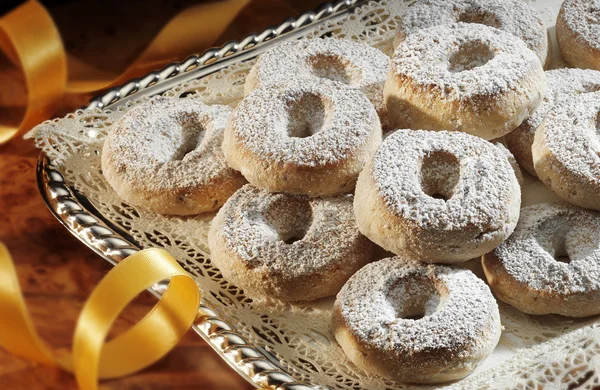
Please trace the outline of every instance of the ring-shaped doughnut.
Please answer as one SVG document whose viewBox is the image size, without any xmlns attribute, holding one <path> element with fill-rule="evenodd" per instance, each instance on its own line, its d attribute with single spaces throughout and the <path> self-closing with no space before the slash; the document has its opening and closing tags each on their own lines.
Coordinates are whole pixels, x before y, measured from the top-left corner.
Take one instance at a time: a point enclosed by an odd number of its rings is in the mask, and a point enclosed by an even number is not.
<svg viewBox="0 0 600 390">
<path fill-rule="evenodd" d="M 578 317 L 600 314 L 600 213 L 570 205 L 565 202 L 558 202 L 529 206 L 522 209 L 520 221 L 512 236 L 493 251 L 484 256 L 482 263 L 489 285 L 497 298 L 528 314 L 558 314 L 567 316 Z"/>
<path fill-rule="evenodd" d="M 493 350 L 497 344 L 501 333 L 500 317 L 497 304 L 489 289 L 484 282 L 468 270 L 454 266 L 426 264 L 399 256 L 368 264 L 351 277 L 338 294 L 333 311 L 333 328 L 335 337 L 350 360 L 359 367 L 405 383 L 439 383 L 462 378 L 474 370 Z"/>
<path fill-rule="evenodd" d="M 474 136 L 457 132 L 438 132 L 414 130 L 399 130 L 386 137 L 374 157 L 360 174 L 356 187 L 354 208 L 359 229 L 363 234 L 386 250 L 426 262 L 437 263 L 452 263 L 461 262 L 487 253 L 508 237 L 512 232 L 518 220 L 521 197 L 520 187 L 514 171 L 504 152 L 493 144 Z"/>
<path fill-rule="evenodd" d="M 102 152 L 102 170 L 106 179 L 120 197 L 131 204 L 163 214 L 190 215 L 212 211 L 220 207 L 235 191 L 246 183 L 241 174 L 229 167 L 225 160 L 222 150 L 223 133 L 232 110 L 225 106 L 209 106 L 196 99 L 181 99 L 157 97 L 130 110 L 114 124 L 105 141 Z"/>
<path fill-rule="evenodd" d="M 546 116 L 555 105 L 560 105 L 563 100 L 568 98 L 573 95 L 592 92 L 600 90 L 600 72 L 592 70 L 588 70 L 568 68 L 545 71 L 547 82 L 547 89 L 542 103 L 535 112 L 513 131 L 504 136 L 505 143 L 521 167 L 525 169 L 531 174 L 537 177 L 533 164 L 532 147 L 536 131 Z"/>
<path fill-rule="evenodd" d="M 572 66 L 580 68 L 600 70 L 600 31 L 597 26 L 600 22 L 600 1 L 596 0 L 565 0 L 562 4 L 556 23 L 556 35 L 560 50 L 563 56 Z"/>
<path fill-rule="evenodd" d="M 223 146 L 226 159 L 232 167 L 239 170 L 251 184 L 272 192 L 283 192 L 319 196 L 347 192 L 353 188 L 359 173 L 380 144 L 382 135 L 380 122 L 373 106 L 361 91 L 325 80 L 318 82 L 299 80 L 296 84 L 281 88 L 264 87 L 254 90 L 238 105 L 225 131 Z"/>
<path fill-rule="evenodd" d="M 246 185 L 236 192 L 221 209 L 212 223 L 208 238 L 212 261 L 222 272 L 226 278 L 244 289 L 246 293 L 256 297 L 269 297 L 289 301 L 307 301 L 335 294 L 353 273 L 370 261 L 374 245 L 358 231 L 352 210 L 352 195 L 340 195 L 322 198 L 310 198 L 303 195 L 275 194 L 260 190 L 250 185 Z"/>
<path fill-rule="evenodd" d="M 543 68 L 534 53 L 520 40 L 511 34 L 479 24 L 458 23 L 453 25 L 433 27 L 413 33 L 397 48 L 392 60 L 390 72 L 384 88 L 384 96 L 391 122 L 397 128 L 462 131 L 488 139 L 497 138 L 513 130 L 538 107 L 544 96 L 546 84 Z"/>
<path fill-rule="evenodd" d="M 536 132 L 532 149 L 534 167 L 540 180 L 556 194 L 569 202 L 585 208 L 600 210 L 600 138 L 598 132 L 598 126 L 600 107 L 600 92 L 593 92 L 570 97 L 564 100 L 552 109 Z"/>
</svg>

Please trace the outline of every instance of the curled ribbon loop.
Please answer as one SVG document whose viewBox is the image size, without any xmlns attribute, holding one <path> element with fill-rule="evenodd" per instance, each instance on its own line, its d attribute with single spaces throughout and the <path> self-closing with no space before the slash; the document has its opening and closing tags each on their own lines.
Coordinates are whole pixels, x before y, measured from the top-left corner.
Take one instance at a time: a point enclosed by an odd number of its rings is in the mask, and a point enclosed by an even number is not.
<svg viewBox="0 0 600 390">
<path fill-rule="evenodd" d="M 190 54 L 207 48 L 217 39 L 249 0 L 226 0 L 216 3 L 204 3 L 191 6 L 175 16 L 168 22 L 136 60 L 120 74 L 111 74 L 66 54 L 59 33 L 50 15 L 44 7 L 34 0 L 30 0 L 0 18 L 0 49 L 23 74 L 27 90 L 27 109 L 19 126 L 7 125 L 0 125 L 0 145 L 50 117 L 56 109 L 64 93 L 89 93 L 121 84 L 131 78 L 154 70 L 167 62 L 184 58 Z M 67 84 L 67 63 L 69 70 L 69 79 Z"/>
<path fill-rule="evenodd" d="M 27 90 L 27 108 L 23 118 L 18 126 L 6 125 L 0 125 L 0 145 L 18 134 L 22 134 L 40 122 L 50 117 L 54 112 L 66 87 L 67 77 L 67 65 L 65 53 L 60 36 L 52 19 L 43 6 L 35 1 L 29 1 L 0 18 L 0 48 L 11 61 L 15 65 L 19 67 L 23 73 Z"/>
<path fill-rule="evenodd" d="M 25 305 L 11 257 L 6 247 L 0 242 L 0 344 L 14 354 L 42 363 L 58 366 L 75 373 L 80 389 L 96 389 L 98 378 L 113 378 L 127 375 L 148 366 L 166 354 L 182 337 L 196 319 L 200 296 L 197 286 L 194 281 L 166 251 L 159 249 L 147 249 L 128 257 L 111 270 L 92 292 L 79 317 L 74 335 L 73 355 L 55 356 L 37 334 Z M 129 330 L 107 343 L 106 338 L 113 323 L 126 306 L 142 291 L 163 280 L 170 280 L 169 286 L 160 300 L 144 318 Z"/>
</svg>

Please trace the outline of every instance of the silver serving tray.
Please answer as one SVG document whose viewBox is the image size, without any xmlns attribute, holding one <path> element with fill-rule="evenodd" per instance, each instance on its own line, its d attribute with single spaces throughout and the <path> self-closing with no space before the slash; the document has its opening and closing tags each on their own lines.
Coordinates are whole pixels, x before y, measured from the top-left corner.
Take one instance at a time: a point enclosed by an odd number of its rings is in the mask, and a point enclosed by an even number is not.
<svg viewBox="0 0 600 390">
<path fill-rule="evenodd" d="M 132 99 L 159 94 L 183 82 L 204 77 L 232 64 L 252 58 L 282 42 L 299 37 L 305 29 L 346 17 L 358 6 L 365 4 L 368 0 L 345 0 L 324 4 L 295 18 L 291 17 L 276 26 L 270 27 L 258 34 L 249 35 L 239 41 L 231 41 L 218 48 L 213 48 L 200 55 L 193 55 L 181 62 L 169 64 L 161 70 L 151 72 L 141 78 L 133 79 L 126 83 L 92 99 L 83 110 L 115 108 Z M 36 173 L 39 190 L 44 201 L 52 213 L 67 230 L 102 258 L 114 265 L 130 255 L 140 250 L 126 232 L 115 227 L 98 213 L 87 199 L 66 182 L 60 166 L 53 164 L 45 154 L 41 153 L 38 160 Z M 298 383 L 275 358 L 259 345 L 253 345 L 235 331 L 235 327 L 221 318 L 217 311 L 203 301 L 199 305 L 199 316 L 192 327 L 233 369 L 255 387 L 282 390 L 322 390 L 326 388 L 315 384 Z M 149 290 L 159 298 L 166 288 L 166 283 L 158 283 Z"/>
</svg>

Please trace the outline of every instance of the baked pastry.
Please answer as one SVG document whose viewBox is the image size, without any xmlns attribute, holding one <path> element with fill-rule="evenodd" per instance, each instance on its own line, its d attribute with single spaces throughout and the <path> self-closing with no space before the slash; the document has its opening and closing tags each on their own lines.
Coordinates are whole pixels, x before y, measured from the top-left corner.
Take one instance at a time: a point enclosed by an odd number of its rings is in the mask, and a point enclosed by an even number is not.
<svg viewBox="0 0 600 390">
<path fill-rule="evenodd" d="M 307 301 L 335 294 L 352 274 L 371 260 L 374 245 L 358 231 L 352 210 L 352 194 L 321 198 L 312 198 L 302 195 L 277 194 L 264 191 L 247 184 L 236 192 L 221 209 L 213 221 L 208 236 L 208 242 L 211 253 L 211 260 L 221 271 L 226 278 L 252 296 L 276 298 L 285 301 Z"/>
<path fill-rule="evenodd" d="M 556 33 L 558 42 L 562 56 L 574 67 L 600 70 L 600 32 L 597 27 L 600 22 L 600 1 L 596 0 L 565 0 L 562 4 L 556 23 Z"/>
<path fill-rule="evenodd" d="M 322 79 L 328 79 L 361 90 L 369 99 L 374 106 L 380 118 L 383 130 L 389 130 L 389 123 L 387 111 L 383 98 L 383 88 L 389 68 L 389 57 L 379 50 L 363 43 L 345 39 L 303 39 L 285 42 L 259 56 L 258 60 L 248 74 L 245 84 L 245 91 L 246 95 L 255 89 L 268 86 L 285 86 L 302 79 L 308 79 L 318 82 Z"/>
<path fill-rule="evenodd" d="M 216 210 L 239 188 L 246 182 L 240 173 L 227 166 L 222 150 L 223 132 L 232 110 L 225 106 L 209 106 L 196 99 L 185 99 L 156 97 L 146 103 L 140 104 L 125 113 L 113 126 L 104 143 L 101 156 L 103 174 L 120 198 L 129 203 L 161 214 L 192 215 Z"/>
<path fill-rule="evenodd" d="M 363 234 L 386 250 L 430 263 L 452 263 L 461 262 L 487 253 L 508 237 L 512 232 L 518 220 L 521 196 L 520 187 L 512 167 L 504 154 L 498 147 L 480 138 L 459 132 L 408 130 L 399 130 L 386 137 L 372 160 L 367 163 L 357 182 L 354 206 L 358 227 Z"/>
<path fill-rule="evenodd" d="M 468 375 L 493 351 L 499 340 L 501 333 L 499 310 L 495 300 L 486 284 L 469 270 L 453 266 L 425 264 L 408 258 L 398 256 L 368 264 L 351 277 L 338 294 L 333 310 L 333 330 L 336 339 L 350 360 L 359 367 L 401 382 L 431 384 L 460 379 Z"/>
<path fill-rule="evenodd" d="M 417 0 L 410 5 L 405 14 L 401 17 L 394 41 L 394 47 L 398 46 L 405 40 L 407 36 L 419 30 L 441 25 L 448 25 L 460 22 L 485 25 L 496 28 L 513 35 L 520 39 L 536 54 L 543 65 L 548 66 L 551 59 L 551 46 L 546 26 L 535 10 L 522 0 Z"/>
<path fill-rule="evenodd" d="M 547 87 L 546 93 L 542 103 L 534 113 L 512 132 L 504 136 L 504 140 L 506 145 L 513 154 L 520 165 L 531 174 L 537 177 L 533 164 L 532 149 L 532 145 L 534 140 L 535 132 L 554 105 L 560 105 L 563 100 L 568 98 L 572 95 L 597 91 L 600 90 L 600 72 L 592 70 L 573 69 L 568 68 L 546 71 Z"/>
<path fill-rule="evenodd" d="M 254 90 L 238 105 L 225 131 L 223 149 L 228 163 L 243 174 L 251 184 L 269 191 L 322 196 L 350 191 L 365 163 L 374 153 L 381 141 L 382 133 L 377 113 L 365 95 L 358 90 L 323 80 L 319 82 L 303 79 L 284 88 L 265 87 Z"/>
<path fill-rule="evenodd" d="M 517 161 L 511 151 L 507 148 L 503 142 L 497 141 L 493 143 L 500 151 L 505 157 L 512 167 L 518 182 L 520 186 L 524 186 L 524 177 Z"/>
<path fill-rule="evenodd" d="M 560 105 L 554 106 L 536 132 L 532 149 L 534 167 L 541 181 L 557 195 L 569 202 L 585 208 L 600 210 L 600 140 L 597 133 L 598 113 L 600 109 L 600 92 L 593 92 L 570 97 L 562 101 Z"/>
<path fill-rule="evenodd" d="M 600 212 L 583 209 L 563 202 L 533 205 L 523 208 L 521 212 L 521 219 L 512 236 L 493 251 L 484 256 L 482 263 L 489 285 L 497 298 L 528 314 L 557 314 L 574 317 L 580 317 L 600 314 Z"/>
<path fill-rule="evenodd" d="M 434 27 L 414 32 L 397 48 L 392 60 L 390 72 L 384 90 L 384 96 L 392 124 L 397 128 L 461 131 L 489 139 L 497 138 L 513 130 L 538 107 L 544 96 L 546 83 L 543 69 L 537 57 L 521 40 L 510 34 L 493 28 L 478 24 L 457 23 L 453 25 Z"/>
</svg>

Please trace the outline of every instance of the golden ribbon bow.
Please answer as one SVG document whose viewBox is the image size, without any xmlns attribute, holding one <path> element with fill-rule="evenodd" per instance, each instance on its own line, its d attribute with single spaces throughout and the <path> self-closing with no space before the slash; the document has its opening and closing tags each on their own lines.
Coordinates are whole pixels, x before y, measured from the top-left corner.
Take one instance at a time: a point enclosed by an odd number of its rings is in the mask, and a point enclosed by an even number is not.
<svg viewBox="0 0 600 390">
<path fill-rule="evenodd" d="M 78 319 L 73 340 L 73 355 L 55 356 L 37 334 L 25 305 L 11 257 L 6 247 L 0 242 L 0 345 L 16 355 L 45 364 L 54 365 L 75 373 L 80 388 L 86 390 L 96 389 L 98 378 L 114 378 L 130 374 L 151 364 L 169 352 L 190 327 L 197 315 L 200 296 L 198 288 L 194 281 L 166 251 L 159 249 L 146 249 L 126 258 L 108 273 L 96 287 L 85 304 Z M 160 300 L 146 316 L 128 331 L 105 343 L 109 330 L 121 311 L 142 291 L 163 280 L 170 280 L 170 284 Z"/>
</svg>

